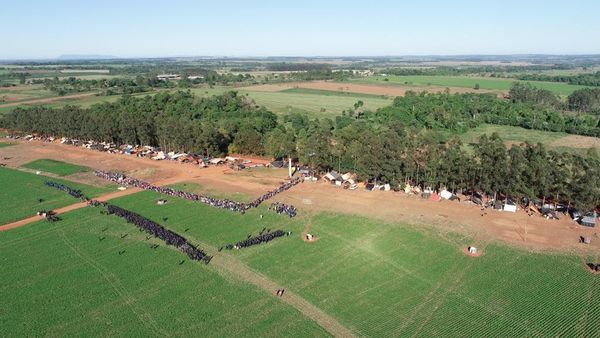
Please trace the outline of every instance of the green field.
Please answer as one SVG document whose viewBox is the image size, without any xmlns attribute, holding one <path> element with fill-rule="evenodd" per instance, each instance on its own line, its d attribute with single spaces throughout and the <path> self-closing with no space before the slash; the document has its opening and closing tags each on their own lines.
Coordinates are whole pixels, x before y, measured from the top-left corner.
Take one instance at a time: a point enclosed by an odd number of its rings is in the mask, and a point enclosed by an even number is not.
<svg viewBox="0 0 600 338">
<path fill-rule="evenodd" d="M 460 253 L 460 249 L 472 242 L 472 238 L 455 235 L 442 236 L 431 231 L 398 224 L 386 224 L 350 216 L 323 214 L 290 220 L 261 209 L 251 211 L 244 216 L 173 198 L 166 205 L 158 207 L 155 202 L 161 195 L 145 192 L 119 199 L 115 203 L 138 212 L 157 221 L 167 217 L 166 225 L 177 232 L 185 233 L 188 238 L 202 242 L 204 247 L 215 249 L 227 243 L 235 242 L 265 227 L 293 231 L 293 236 L 255 247 L 230 253 L 254 270 L 289 288 L 329 314 L 360 336 L 466 336 L 473 337 L 508 336 L 513 337 L 580 336 L 600 330 L 600 298 L 597 294 L 600 280 L 586 271 L 579 257 L 533 254 L 493 244 L 487 245 L 485 255 L 475 260 Z M 320 239 L 308 245 L 297 237 L 305 225 L 311 225 L 310 231 Z"/>
<path fill-rule="evenodd" d="M 505 142 L 518 144 L 527 142 L 531 144 L 543 143 L 547 149 L 551 149 L 563 152 L 565 151 L 575 153 L 584 154 L 590 148 L 600 148 L 600 139 L 592 137 L 587 137 L 579 136 L 583 140 L 587 140 L 587 145 L 574 147 L 566 138 L 573 135 L 560 132 L 552 132 L 527 129 L 518 127 L 483 124 L 481 126 L 471 129 L 464 133 L 459 135 L 459 137 L 463 143 L 468 144 L 477 143 L 482 134 L 490 135 L 496 132 Z"/>
<path fill-rule="evenodd" d="M 44 89 L 43 85 L 19 85 L 15 87 L 4 88 L 0 87 L 0 105 L 7 103 L 10 103 L 24 101 L 43 98 L 53 97 L 57 95 L 49 90 Z"/>
<path fill-rule="evenodd" d="M 491 243 L 478 243 L 469 236 L 437 233 L 431 228 L 375 221 L 349 215 L 301 213 L 295 220 L 272 213 L 262 206 L 243 215 L 152 192 L 141 192 L 111 202 L 144 215 L 183 235 L 209 253 L 267 277 L 310 302 L 359 336 L 472 337 L 511 337 L 594 336 L 600 329 L 600 279 L 585 270 L 581 257 L 530 253 Z M 326 334 L 315 324 L 265 291 L 244 282 L 221 265 L 193 263 L 181 253 L 145 236 L 119 218 L 100 214 L 100 209 L 85 208 L 60 216 L 64 219 L 57 223 L 39 222 L 0 234 L 0 255 L 4 272 L 1 290 L 0 319 L 2 336 L 136 335 L 215 336 L 322 336 Z M 218 252 L 218 248 L 266 228 L 292 231 L 292 235 L 247 249 Z M 20 193 L 24 184 L 31 184 L 30 176 L 22 177 L 12 176 L 9 181 L 16 182 L 5 189 L 11 196 Z M 485 250 L 485 255 L 475 259 L 461 254 L 460 249 L 474 242 Z M 303 243 L 299 235 L 306 226 L 319 239 L 313 243 Z M 156 200 L 166 198 L 168 203 L 158 207 Z M 153 242 L 161 245 L 156 251 L 148 248 Z M 203 189 L 199 186 L 185 185 L 190 189 Z"/>
<path fill-rule="evenodd" d="M 90 171 L 90 169 L 86 167 L 63 162 L 49 159 L 39 159 L 23 165 L 23 167 L 44 172 L 51 173 L 55 174 L 59 176 L 63 176 L 72 175 L 72 174 Z"/>
<path fill-rule="evenodd" d="M 548 90 L 560 95 L 568 95 L 578 89 L 585 88 L 585 86 L 571 85 L 565 83 L 532 81 L 518 81 L 514 79 L 502 78 L 476 77 L 472 76 L 395 76 L 391 75 L 387 76 L 373 76 L 350 81 L 367 84 L 396 85 L 438 86 L 439 87 L 450 87 L 473 88 L 478 83 L 481 89 L 508 91 L 514 82 L 528 82 L 536 87 Z"/>
<path fill-rule="evenodd" d="M 343 91 L 324 90 L 305 88 L 291 88 L 280 91 L 286 93 L 303 94 L 307 94 L 325 96 L 353 97 L 359 99 L 372 98 L 387 99 L 388 97 L 384 95 L 378 95 L 362 93 L 347 92 Z"/>
<path fill-rule="evenodd" d="M 61 183 L 73 188 L 82 190 L 87 196 L 92 197 L 100 195 L 114 190 L 114 186 L 110 185 L 105 187 L 95 187 L 78 183 L 67 181 L 0 167 L 0 182 L 2 182 L 2 189 L 0 189 L 0 225 L 35 215 L 36 211 L 53 209 L 76 203 L 80 201 L 61 191 L 44 185 L 44 181 L 49 180 Z M 41 198 L 43 200 L 41 203 L 37 200 Z"/>
<path fill-rule="evenodd" d="M 108 336 L 135 337 L 172 336 L 185 337 L 322 337 L 327 335 L 321 328 L 294 309 L 268 293 L 205 264 L 186 260 L 183 254 L 155 239 L 149 240 L 132 225 L 115 216 L 102 215 L 99 209 L 88 207 L 61 216 L 62 220 L 56 224 L 43 221 L 0 233 L 0 260 L 2 264 L 2 282 L 0 288 L 0 333 L 1 337 L 66 336 L 93 337 Z M 149 247 L 155 243 L 160 245 L 156 250 Z"/>
<path fill-rule="evenodd" d="M 0 148 L 11 146 L 13 145 L 13 143 L 1 142 L 0 143 Z"/>
</svg>

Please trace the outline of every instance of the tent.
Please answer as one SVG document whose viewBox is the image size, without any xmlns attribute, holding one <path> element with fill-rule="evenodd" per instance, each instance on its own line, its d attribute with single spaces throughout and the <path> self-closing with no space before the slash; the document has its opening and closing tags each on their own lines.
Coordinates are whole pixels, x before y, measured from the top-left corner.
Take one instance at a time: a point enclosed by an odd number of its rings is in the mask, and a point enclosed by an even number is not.
<svg viewBox="0 0 600 338">
<path fill-rule="evenodd" d="M 332 171 L 328 173 L 324 176 L 324 180 L 325 179 L 332 182 L 333 181 L 342 180 L 341 176 L 335 171 Z"/>
<path fill-rule="evenodd" d="M 215 165 L 223 163 L 225 161 L 221 158 L 214 158 L 210 160 L 209 159 L 209 163 Z"/>
<path fill-rule="evenodd" d="M 386 191 L 390 191 L 391 189 L 391 188 L 390 184 L 386 184 L 383 186 L 383 190 Z"/>
<path fill-rule="evenodd" d="M 506 211 L 512 212 L 516 212 L 517 210 L 517 209 L 516 205 L 510 204 L 504 204 L 503 210 Z"/>
<path fill-rule="evenodd" d="M 446 190 L 442 190 L 440 193 L 440 196 L 445 199 L 449 199 L 451 198 L 453 194 L 450 192 Z"/>
<path fill-rule="evenodd" d="M 375 185 L 372 183 L 368 183 L 365 188 L 366 190 L 371 191 L 374 189 Z"/>
<path fill-rule="evenodd" d="M 435 193 L 430 193 L 429 198 L 429 200 L 436 201 L 438 201 L 438 203 L 441 199 L 440 195 L 439 195 Z"/>
<path fill-rule="evenodd" d="M 595 227 L 596 223 L 596 219 L 595 214 L 587 214 L 581 219 L 580 224 L 584 226 L 591 227 Z"/>
</svg>

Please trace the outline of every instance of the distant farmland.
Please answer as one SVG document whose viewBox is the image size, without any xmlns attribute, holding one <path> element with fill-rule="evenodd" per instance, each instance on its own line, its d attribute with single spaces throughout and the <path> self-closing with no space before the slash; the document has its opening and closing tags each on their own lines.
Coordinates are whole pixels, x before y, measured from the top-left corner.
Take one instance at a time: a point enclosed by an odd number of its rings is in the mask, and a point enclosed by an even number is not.
<svg viewBox="0 0 600 338">
<path fill-rule="evenodd" d="M 529 82 L 536 87 L 549 90 L 557 94 L 564 95 L 568 95 L 578 89 L 585 88 L 585 86 L 571 85 L 565 83 L 533 81 L 519 81 L 514 79 L 502 78 L 497 78 L 466 76 L 375 76 L 353 80 L 350 81 L 359 83 L 388 85 L 429 86 L 458 87 L 467 88 L 474 88 L 476 84 L 479 84 L 480 88 L 490 90 L 508 91 L 514 82 Z"/>
</svg>

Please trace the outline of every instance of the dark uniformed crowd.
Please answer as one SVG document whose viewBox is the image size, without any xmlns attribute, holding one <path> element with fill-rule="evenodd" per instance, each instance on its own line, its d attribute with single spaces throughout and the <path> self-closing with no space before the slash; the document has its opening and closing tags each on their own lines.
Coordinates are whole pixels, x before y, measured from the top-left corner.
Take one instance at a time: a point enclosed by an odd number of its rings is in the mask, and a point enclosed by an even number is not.
<svg viewBox="0 0 600 338">
<path fill-rule="evenodd" d="M 81 191 L 81 190 L 74 189 L 59 183 L 51 181 L 46 181 L 43 183 L 47 186 L 55 188 L 63 191 L 76 198 L 78 198 L 84 200 L 88 200 L 88 199 Z"/>
<path fill-rule="evenodd" d="M 187 239 L 180 235 L 165 228 L 157 223 L 138 214 L 114 205 L 91 202 L 90 205 L 106 205 L 108 214 L 112 214 L 124 218 L 128 223 L 132 223 L 145 232 L 164 241 L 168 245 L 174 246 L 187 255 L 191 260 L 204 261 L 207 265 L 213 257 L 209 256 L 203 251 L 187 241 Z"/>
<path fill-rule="evenodd" d="M 296 216 L 297 214 L 297 209 L 292 205 L 287 205 L 279 202 L 275 202 L 270 205 L 269 210 L 272 210 L 279 214 L 283 214 L 287 215 L 291 218 Z"/>
<path fill-rule="evenodd" d="M 166 187 L 159 187 L 137 179 L 129 177 L 123 174 L 111 172 L 95 171 L 96 176 L 100 177 L 115 183 L 139 188 L 141 189 L 153 191 L 167 195 L 186 199 L 206 204 L 210 206 L 225 209 L 236 212 L 245 213 L 248 209 L 257 207 L 266 200 L 271 198 L 277 194 L 287 190 L 304 181 L 301 177 L 293 179 L 281 185 L 274 190 L 270 191 L 251 202 L 247 203 L 239 202 L 227 199 L 219 199 L 188 192 L 181 191 Z M 292 206 L 286 206 L 287 214 L 296 214 L 296 208 Z"/>
<path fill-rule="evenodd" d="M 238 242 L 234 244 L 228 244 L 224 247 L 227 249 L 239 249 L 248 247 L 259 244 L 268 242 L 279 237 L 285 236 L 289 236 L 292 232 L 285 232 L 282 230 L 278 230 L 271 232 L 267 230 L 266 234 L 262 232 L 258 236 L 252 237 L 249 236 L 247 239 Z"/>
</svg>

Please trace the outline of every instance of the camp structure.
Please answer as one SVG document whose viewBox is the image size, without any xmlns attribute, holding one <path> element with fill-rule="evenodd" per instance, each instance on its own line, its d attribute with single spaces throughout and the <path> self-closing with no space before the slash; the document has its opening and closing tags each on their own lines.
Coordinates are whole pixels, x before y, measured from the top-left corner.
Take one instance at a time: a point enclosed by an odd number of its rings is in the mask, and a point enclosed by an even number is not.
<svg viewBox="0 0 600 338">
<path fill-rule="evenodd" d="M 220 158 L 212 158 L 214 159 L 210 159 L 209 162 L 210 164 L 217 165 L 224 163 L 224 159 Z"/>
<path fill-rule="evenodd" d="M 596 217 L 595 213 L 589 213 L 581 218 L 580 223 L 580 225 L 588 227 L 595 227 L 596 223 Z"/>
<path fill-rule="evenodd" d="M 453 195 L 452 193 L 447 190 L 442 190 L 439 194 L 441 198 L 446 199 L 450 199 Z"/>
<path fill-rule="evenodd" d="M 504 211 L 513 212 L 513 213 L 517 211 L 517 209 L 516 205 L 512 204 L 505 203 L 503 207 L 503 209 Z"/>
<path fill-rule="evenodd" d="M 331 171 L 329 172 L 323 176 L 323 179 L 333 184 L 335 184 L 336 181 L 338 181 L 342 182 L 343 180 L 341 175 L 340 175 L 335 171 Z"/>
</svg>

